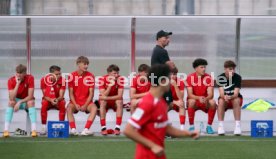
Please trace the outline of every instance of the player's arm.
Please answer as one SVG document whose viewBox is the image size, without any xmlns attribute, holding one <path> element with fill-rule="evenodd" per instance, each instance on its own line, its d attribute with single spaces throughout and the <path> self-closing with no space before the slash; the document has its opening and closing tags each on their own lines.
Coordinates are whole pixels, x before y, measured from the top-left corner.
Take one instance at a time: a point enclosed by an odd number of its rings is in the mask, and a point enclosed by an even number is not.
<svg viewBox="0 0 276 159">
<path fill-rule="evenodd" d="M 188 98 L 191 99 L 199 100 L 200 98 L 200 97 L 193 94 L 193 90 L 192 87 L 187 87 Z"/>
<path fill-rule="evenodd" d="M 105 95 L 103 96 L 108 96 L 112 87 L 112 86 L 109 85 L 106 89 L 101 89 L 100 94 Z"/>
<path fill-rule="evenodd" d="M 176 85 L 174 86 L 176 94 L 178 98 L 178 99 L 183 100 L 184 96 L 184 90 L 180 90 L 178 86 Z"/>
<path fill-rule="evenodd" d="M 84 105 L 86 108 L 92 100 L 94 95 L 94 93 L 93 88 L 89 88 L 89 95 Z"/>
<path fill-rule="evenodd" d="M 57 101 L 58 102 L 64 99 L 65 90 L 64 89 L 60 89 L 59 93 L 59 97 L 56 99 Z"/>
<path fill-rule="evenodd" d="M 219 94 L 220 98 L 225 99 L 225 95 L 224 88 L 223 87 L 219 87 Z"/>
<path fill-rule="evenodd" d="M 74 97 L 74 91 L 72 87 L 69 87 L 69 95 L 70 99 L 73 104 L 73 105 L 77 105 L 77 104 Z"/>
<path fill-rule="evenodd" d="M 169 135 L 173 136 L 174 137 L 184 137 L 188 136 L 193 138 L 196 139 L 199 137 L 199 132 L 197 131 L 189 132 L 191 131 L 184 130 L 180 130 L 175 128 L 169 124 L 166 129 L 166 133 Z"/>
<path fill-rule="evenodd" d="M 18 90 L 20 83 L 21 82 L 17 82 L 13 90 L 9 90 L 9 99 L 13 101 L 15 101 Z"/>
<path fill-rule="evenodd" d="M 19 101 L 23 103 L 33 99 L 34 95 L 34 88 L 28 88 L 28 96 L 21 100 Z"/>
<path fill-rule="evenodd" d="M 148 92 L 138 94 L 136 93 L 136 89 L 135 88 L 131 88 L 130 91 L 130 98 L 132 99 L 136 99 L 144 97 L 147 93 Z"/>
<path fill-rule="evenodd" d="M 124 88 L 123 90 L 123 88 L 119 88 L 118 90 L 118 94 L 114 96 L 107 96 L 105 100 L 118 100 L 122 99 L 123 95 Z"/>
<path fill-rule="evenodd" d="M 45 91 L 47 90 L 43 89 L 40 89 L 42 90 L 43 98 L 44 99 L 49 102 L 53 102 L 52 99 L 46 96 L 45 95 Z"/>
<path fill-rule="evenodd" d="M 213 99 L 214 91 L 214 87 L 211 86 L 207 88 L 207 95 L 206 100 L 208 100 Z"/>
<path fill-rule="evenodd" d="M 127 137 L 140 144 L 141 144 L 146 147 L 150 149 L 158 156 L 159 156 L 163 155 L 164 151 L 163 148 L 156 144 L 150 140 L 146 138 L 139 133 L 135 127 L 128 123 L 125 128 L 124 133 Z"/>
</svg>

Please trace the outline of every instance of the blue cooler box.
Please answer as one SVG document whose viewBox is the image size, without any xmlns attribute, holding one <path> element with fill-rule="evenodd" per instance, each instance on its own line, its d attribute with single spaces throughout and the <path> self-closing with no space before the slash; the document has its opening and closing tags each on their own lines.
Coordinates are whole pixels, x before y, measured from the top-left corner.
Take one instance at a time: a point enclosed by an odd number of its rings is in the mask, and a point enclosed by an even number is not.
<svg viewBox="0 0 276 159">
<path fill-rule="evenodd" d="M 69 136 L 69 125 L 68 121 L 48 121 L 48 138 L 68 138 Z"/>
<path fill-rule="evenodd" d="M 251 123 L 251 137 L 262 138 L 266 138 L 273 137 L 273 121 L 271 120 L 252 120 Z"/>
</svg>

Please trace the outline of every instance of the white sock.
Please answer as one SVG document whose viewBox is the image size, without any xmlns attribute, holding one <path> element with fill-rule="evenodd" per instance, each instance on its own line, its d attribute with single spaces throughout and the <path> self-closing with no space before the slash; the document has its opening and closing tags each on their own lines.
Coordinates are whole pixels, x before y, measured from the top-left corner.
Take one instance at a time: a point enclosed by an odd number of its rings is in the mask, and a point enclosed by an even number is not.
<svg viewBox="0 0 276 159">
<path fill-rule="evenodd" d="M 36 131 L 36 123 L 32 123 L 31 126 L 32 131 Z"/>
<path fill-rule="evenodd" d="M 8 131 L 9 129 L 10 122 L 9 124 L 9 122 L 5 122 L 4 131 Z"/>
<path fill-rule="evenodd" d="M 240 126 L 240 121 L 235 120 L 237 121 L 235 121 L 236 125 L 236 126 Z"/>
<path fill-rule="evenodd" d="M 120 129 L 120 125 L 116 125 L 116 128 Z"/>
<path fill-rule="evenodd" d="M 222 127 L 224 126 L 223 121 L 219 121 L 219 126 Z"/>
<path fill-rule="evenodd" d="M 42 127 L 42 129 L 46 130 L 46 124 L 43 124 Z"/>
<path fill-rule="evenodd" d="M 180 130 L 184 130 L 184 124 L 181 124 L 180 126 Z"/>
</svg>

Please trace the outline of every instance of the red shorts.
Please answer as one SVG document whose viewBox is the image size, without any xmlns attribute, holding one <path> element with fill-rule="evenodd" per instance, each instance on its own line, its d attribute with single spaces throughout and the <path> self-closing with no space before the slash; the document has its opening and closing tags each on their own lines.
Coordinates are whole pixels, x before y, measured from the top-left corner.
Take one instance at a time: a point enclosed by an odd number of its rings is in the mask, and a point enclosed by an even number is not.
<svg viewBox="0 0 276 159">
<path fill-rule="evenodd" d="M 233 109 L 232 100 L 229 102 L 227 102 L 227 108 L 226 106 L 225 110 L 229 109 Z M 243 102 L 243 98 L 239 97 L 240 101 L 240 108 L 242 106 Z"/>
<path fill-rule="evenodd" d="M 196 110 L 201 110 L 206 113 L 208 112 L 207 104 L 206 103 L 202 103 L 198 100 L 196 100 L 195 106 L 197 107 Z M 187 102 L 187 107 L 189 107 L 188 103 L 188 99 Z"/>
<path fill-rule="evenodd" d="M 107 110 L 111 109 L 115 112 L 117 109 L 116 105 L 116 101 L 114 100 L 107 100 L 106 110 L 107 108 Z M 101 103 L 101 101 L 99 100 L 100 105 Z"/>
<path fill-rule="evenodd" d="M 57 106 L 53 106 L 49 101 L 42 99 L 42 103 L 41 101 L 42 107 L 47 107 L 47 111 L 51 109 L 61 110 L 60 109 L 62 106 L 65 110 L 65 104 L 66 104 L 65 100 L 62 100 L 57 103 Z"/>
<path fill-rule="evenodd" d="M 92 101 L 88 104 L 88 106 L 95 103 L 92 102 Z M 75 114 L 79 112 L 78 110 L 75 110 L 74 113 Z M 91 113 L 90 112 L 89 113 L 86 109 L 85 113 L 87 114 Z M 68 105 L 71 104 L 73 105 L 74 104 L 70 101 Z M 82 106 L 81 104 L 80 106 Z M 77 104 L 78 104 L 78 103 L 77 102 Z"/>
</svg>

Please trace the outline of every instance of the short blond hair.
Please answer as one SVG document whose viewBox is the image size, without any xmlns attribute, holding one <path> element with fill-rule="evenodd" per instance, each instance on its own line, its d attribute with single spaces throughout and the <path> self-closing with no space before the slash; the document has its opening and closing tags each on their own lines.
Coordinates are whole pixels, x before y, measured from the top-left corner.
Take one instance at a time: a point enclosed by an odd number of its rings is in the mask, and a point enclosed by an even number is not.
<svg viewBox="0 0 276 159">
<path fill-rule="evenodd" d="M 83 56 L 79 56 L 76 61 L 76 64 L 82 63 L 87 64 L 89 64 L 89 59 L 87 57 Z"/>
<path fill-rule="evenodd" d="M 26 73 L 27 71 L 27 67 L 25 65 L 21 64 L 20 63 L 17 67 L 16 65 L 16 73 L 22 74 L 20 73 Z"/>
</svg>

